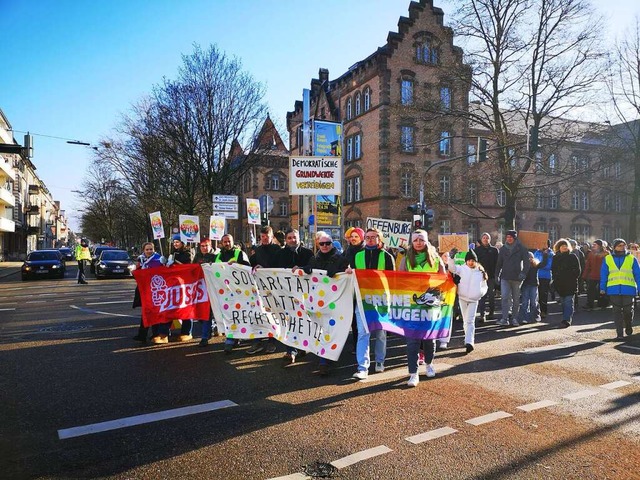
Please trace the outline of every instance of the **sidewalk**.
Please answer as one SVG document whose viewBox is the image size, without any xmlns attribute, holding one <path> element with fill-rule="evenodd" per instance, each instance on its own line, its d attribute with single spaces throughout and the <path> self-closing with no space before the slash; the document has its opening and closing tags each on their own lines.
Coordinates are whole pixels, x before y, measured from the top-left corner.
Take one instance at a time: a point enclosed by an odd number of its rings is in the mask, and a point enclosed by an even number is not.
<svg viewBox="0 0 640 480">
<path fill-rule="evenodd" d="M 20 273 L 23 262 L 0 262 L 0 279 L 3 278 Z"/>
</svg>

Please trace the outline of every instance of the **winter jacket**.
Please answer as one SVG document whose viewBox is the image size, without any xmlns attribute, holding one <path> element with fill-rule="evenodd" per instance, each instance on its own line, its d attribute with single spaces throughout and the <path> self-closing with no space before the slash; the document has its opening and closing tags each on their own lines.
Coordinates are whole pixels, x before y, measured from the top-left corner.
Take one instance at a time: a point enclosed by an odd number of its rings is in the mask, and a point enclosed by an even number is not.
<svg viewBox="0 0 640 480">
<path fill-rule="evenodd" d="M 604 259 L 609 253 L 605 251 L 598 253 L 592 251 L 587 254 L 585 263 L 585 267 L 582 273 L 582 278 L 585 280 L 600 280 L 602 265 Z"/>
<path fill-rule="evenodd" d="M 343 255 L 339 254 L 336 248 L 334 247 L 329 252 L 325 253 L 318 251 L 315 256 L 310 259 L 308 263 L 303 269 L 306 273 L 311 273 L 312 269 L 325 270 L 329 277 L 333 277 L 336 273 L 343 272 L 349 267 L 349 262 Z"/>
<path fill-rule="evenodd" d="M 600 290 L 605 291 L 607 295 L 624 295 L 635 296 L 636 294 L 640 294 L 640 266 L 637 259 L 635 257 L 632 266 L 632 273 L 636 283 L 635 288 L 629 285 L 616 285 L 607 287 L 608 278 L 609 276 L 609 267 L 606 261 L 602 262 L 600 281 Z M 612 258 L 616 266 L 620 268 L 627 256 L 632 254 L 626 250 L 624 255 L 618 255 L 612 254 Z"/>
<path fill-rule="evenodd" d="M 296 249 L 293 250 L 287 246 L 280 249 L 279 254 L 278 267 L 285 268 L 291 268 L 295 266 L 302 267 L 306 266 L 310 260 L 314 256 L 313 251 L 299 244 Z"/>
<path fill-rule="evenodd" d="M 356 253 L 360 251 L 364 248 L 364 242 L 360 243 L 362 244 L 356 245 L 352 245 L 350 244 L 344 252 L 343 254 L 348 261 L 350 265 L 353 269 L 355 265 L 355 261 L 354 261 Z"/>
<path fill-rule="evenodd" d="M 486 247 L 482 245 L 475 247 L 475 252 L 477 256 L 479 262 L 484 268 L 489 278 L 495 278 L 497 261 L 498 261 L 499 251 L 495 246 L 490 245 Z"/>
<path fill-rule="evenodd" d="M 516 240 L 511 248 L 503 245 L 499 251 L 498 259 L 496 267 L 496 278 L 512 281 L 522 281 L 525 279 L 530 267 L 529 256 L 528 250 L 523 246 L 519 240 Z"/>
<path fill-rule="evenodd" d="M 546 279 L 550 280 L 552 276 L 551 274 L 551 270 L 554 253 L 552 249 L 548 248 L 543 250 L 536 250 L 534 253 L 534 257 L 539 263 L 537 269 L 538 279 Z"/>
<path fill-rule="evenodd" d="M 260 244 L 255 249 L 255 254 L 250 257 L 251 266 L 261 265 L 261 267 L 274 268 L 279 266 L 280 252 L 281 247 L 275 243 L 271 243 L 266 245 Z"/>
<path fill-rule="evenodd" d="M 564 253 L 556 253 L 553 259 L 552 266 L 552 271 L 554 288 L 561 297 L 573 295 L 578 291 L 578 281 L 581 271 L 578 257 L 567 251 Z"/>
<path fill-rule="evenodd" d="M 525 279 L 522 284 L 522 286 L 538 286 L 539 284 L 538 277 L 538 273 L 539 271 L 538 266 L 530 265 L 530 268 Z"/>
<path fill-rule="evenodd" d="M 463 265 L 456 265 L 454 260 L 449 259 L 448 264 L 449 273 L 460 275 L 460 281 L 457 287 L 457 295 L 463 300 L 471 302 L 479 301 L 487 292 L 488 289 L 487 282 L 484 278 L 484 273 L 478 268 L 470 268 L 466 263 Z"/>
</svg>

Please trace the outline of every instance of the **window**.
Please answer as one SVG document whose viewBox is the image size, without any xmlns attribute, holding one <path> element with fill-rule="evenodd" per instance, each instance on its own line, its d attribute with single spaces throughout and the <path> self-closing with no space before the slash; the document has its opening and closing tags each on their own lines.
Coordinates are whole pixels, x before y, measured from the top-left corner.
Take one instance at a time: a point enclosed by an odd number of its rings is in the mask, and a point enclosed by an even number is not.
<svg viewBox="0 0 640 480">
<path fill-rule="evenodd" d="M 477 159 L 476 152 L 476 145 L 474 144 L 468 144 L 467 147 L 467 162 L 470 166 L 471 165 L 475 163 Z"/>
<path fill-rule="evenodd" d="M 470 204 L 475 205 L 477 205 L 478 201 L 478 188 L 476 183 L 472 181 L 469 185 L 468 191 Z"/>
<path fill-rule="evenodd" d="M 551 174 L 555 174 L 556 172 L 557 167 L 557 163 L 555 154 L 551 154 L 548 158 L 548 173 Z"/>
<path fill-rule="evenodd" d="M 501 207 L 505 207 L 506 205 L 506 193 L 504 189 L 500 187 L 497 191 L 496 196 L 496 200 L 497 204 Z"/>
<path fill-rule="evenodd" d="M 572 208 L 575 210 L 589 210 L 589 192 L 584 190 L 574 190 L 572 194 Z"/>
<path fill-rule="evenodd" d="M 535 192 L 535 204 L 537 209 L 544 209 L 545 207 L 545 199 L 543 190 L 539 188 L 537 188 Z"/>
<path fill-rule="evenodd" d="M 427 39 L 417 46 L 416 51 L 416 60 L 421 63 L 438 64 L 439 58 L 439 53 L 437 47 L 435 47 L 430 39 Z"/>
<path fill-rule="evenodd" d="M 413 87 L 414 85 L 413 80 L 407 79 L 403 79 L 401 83 L 401 105 L 413 105 Z"/>
<path fill-rule="evenodd" d="M 441 108 L 446 111 L 450 111 L 451 109 L 451 90 L 450 88 L 445 86 L 440 88 L 440 96 Z"/>
<path fill-rule="evenodd" d="M 353 179 L 349 179 L 347 180 L 346 181 L 345 190 L 344 203 L 352 203 L 353 201 Z"/>
<path fill-rule="evenodd" d="M 605 239 L 609 239 L 613 238 L 611 235 L 611 227 L 607 225 L 604 225 L 603 227 L 602 234 L 602 238 Z"/>
<path fill-rule="evenodd" d="M 412 181 L 413 173 L 407 169 L 403 169 L 401 173 L 400 182 L 400 189 L 402 197 L 412 197 Z"/>
<path fill-rule="evenodd" d="M 289 203 L 288 199 L 281 199 L 278 206 L 279 208 L 279 215 L 282 216 L 288 216 L 288 211 Z"/>
<path fill-rule="evenodd" d="M 572 155 L 571 162 L 572 172 L 575 173 L 583 172 L 589 169 L 590 165 L 589 157 L 583 156 L 581 157 L 576 155 Z"/>
<path fill-rule="evenodd" d="M 355 179 L 354 177 L 354 185 L 353 189 L 354 195 L 354 201 L 358 201 L 362 199 L 361 186 L 361 179 L 360 177 L 356 177 Z"/>
<path fill-rule="evenodd" d="M 549 209 L 555 210 L 559 208 L 559 201 L 558 190 L 555 188 L 551 188 L 549 191 Z"/>
<path fill-rule="evenodd" d="M 414 138 L 414 127 L 408 126 L 401 126 L 401 150 L 404 152 L 413 152 L 415 147 Z"/>
<path fill-rule="evenodd" d="M 612 198 L 612 194 L 609 192 L 605 192 L 603 198 L 603 209 L 608 212 L 608 211 L 612 211 L 612 204 L 613 206 Z M 609 237 L 604 237 L 607 238 Z"/>
<path fill-rule="evenodd" d="M 536 173 L 540 173 L 544 171 L 544 168 L 542 162 L 542 155 L 539 151 L 535 153 L 534 160 L 534 172 Z"/>
<path fill-rule="evenodd" d="M 361 158 L 361 142 L 362 134 L 358 133 L 360 134 L 355 135 L 354 138 L 354 159 L 358 159 Z"/>
<path fill-rule="evenodd" d="M 265 190 L 284 190 L 284 180 L 279 172 L 273 172 L 275 173 L 268 174 L 266 178 L 266 183 Z"/>
<path fill-rule="evenodd" d="M 364 92 L 364 111 L 366 112 L 370 109 L 371 103 L 371 92 L 370 88 L 367 87 Z"/>
<path fill-rule="evenodd" d="M 620 194 L 616 192 L 613 196 L 613 203 L 614 211 L 618 213 L 622 212 L 623 206 L 622 198 Z"/>
<path fill-rule="evenodd" d="M 552 245 L 559 239 L 559 229 L 557 225 L 551 225 L 549 228 L 549 240 L 551 241 Z"/>
<path fill-rule="evenodd" d="M 346 161 L 348 162 L 353 160 L 354 156 L 353 157 L 354 149 L 354 138 L 353 136 L 346 138 Z"/>
<path fill-rule="evenodd" d="M 518 160 L 516 154 L 515 149 L 509 147 L 508 152 L 509 160 L 511 168 L 516 168 L 518 165 Z"/>
<path fill-rule="evenodd" d="M 347 120 L 351 120 L 352 116 L 352 99 L 350 98 L 347 99 L 346 108 L 346 116 Z"/>
<path fill-rule="evenodd" d="M 449 200 L 451 195 L 451 179 L 449 174 L 443 174 L 440 178 L 440 194 L 444 200 Z"/>
<path fill-rule="evenodd" d="M 479 142 L 479 147 L 478 158 L 479 162 L 482 162 L 487 160 L 487 155 L 488 141 L 485 139 L 480 139 Z"/>
<path fill-rule="evenodd" d="M 451 137 L 450 132 L 446 131 L 442 131 L 440 136 L 439 149 L 439 154 L 445 156 L 449 156 L 451 153 Z"/>
<path fill-rule="evenodd" d="M 613 166 L 613 169 L 615 178 L 620 178 L 622 175 L 622 170 L 621 163 L 619 162 L 615 162 Z"/>
<path fill-rule="evenodd" d="M 479 228 L 477 223 L 475 222 L 471 222 L 470 224 L 469 222 L 467 229 L 469 242 L 471 243 L 475 243 L 479 238 Z"/>
<path fill-rule="evenodd" d="M 451 233 L 450 220 L 448 219 L 443 219 L 441 220 L 440 221 L 440 234 L 449 234 Z"/>
<path fill-rule="evenodd" d="M 572 225 L 571 230 L 572 234 L 572 238 L 576 240 L 577 242 L 582 243 L 587 242 L 590 236 L 590 225 Z"/>
<path fill-rule="evenodd" d="M 355 115 L 357 116 L 361 114 L 361 95 L 359 92 L 356 94 L 355 101 Z"/>
<path fill-rule="evenodd" d="M 248 172 L 244 175 L 243 182 L 243 191 L 245 192 L 249 192 L 251 189 L 251 174 L 252 173 Z"/>
</svg>

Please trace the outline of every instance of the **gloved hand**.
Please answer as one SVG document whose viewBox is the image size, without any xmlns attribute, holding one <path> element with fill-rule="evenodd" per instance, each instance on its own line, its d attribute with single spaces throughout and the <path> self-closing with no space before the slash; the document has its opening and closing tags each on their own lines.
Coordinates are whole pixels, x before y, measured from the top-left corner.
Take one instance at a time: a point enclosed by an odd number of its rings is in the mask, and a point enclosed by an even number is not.
<svg viewBox="0 0 640 480">
<path fill-rule="evenodd" d="M 169 267 L 174 264 L 175 260 L 173 255 L 169 255 L 168 259 L 166 263 L 166 266 Z"/>
<path fill-rule="evenodd" d="M 311 274 L 312 272 L 312 267 L 307 265 L 307 266 L 302 267 L 302 270 L 307 274 Z"/>
<path fill-rule="evenodd" d="M 450 257 L 453 259 L 458 252 L 458 249 L 454 247 L 454 248 L 451 249 L 449 253 Z"/>
<path fill-rule="evenodd" d="M 167 263 L 167 258 L 163 256 L 161 256 L 159 260 L 162 265 L 166 265 Z"/>
</svg>

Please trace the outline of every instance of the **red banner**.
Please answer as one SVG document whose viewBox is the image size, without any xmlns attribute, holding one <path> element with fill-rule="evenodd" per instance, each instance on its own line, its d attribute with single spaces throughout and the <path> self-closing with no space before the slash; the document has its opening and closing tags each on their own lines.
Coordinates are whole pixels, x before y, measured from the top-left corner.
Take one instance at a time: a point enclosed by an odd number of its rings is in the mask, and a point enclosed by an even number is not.
<svg viewBox="0 0 640 480">
<path fill-rule="evenodd" d="M 186 264 L 146 269 L 134 270 L 133 274 L 139 289 L 142 307 L 142 317 L 144 326 L 169 322 L 175 319 L 186 320 L 190 319 L 209 320 L 210 305 L 203 272 L 201 266 L 196 264 Z"/>
</svg>

